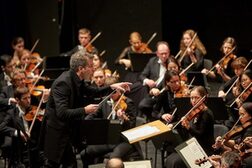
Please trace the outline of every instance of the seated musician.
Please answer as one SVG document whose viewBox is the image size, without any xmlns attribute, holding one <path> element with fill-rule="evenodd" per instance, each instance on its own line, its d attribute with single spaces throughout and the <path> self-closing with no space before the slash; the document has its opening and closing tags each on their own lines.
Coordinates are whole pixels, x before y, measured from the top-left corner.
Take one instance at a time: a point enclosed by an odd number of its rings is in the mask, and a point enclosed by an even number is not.
<svg viewBox="0 0 252 168">
<path fill-rule="evenodd" d="M 188 97 L 189 95 L 189 90 L 186 85 L 182 84 L 179 76 L 177 72 L 173 71 L 167 71 L 164 78 L 165 80 L 165 86 L 161 91 L 157 89 L 152 89 L 151 91 L 153 95 L 159 95 L 157 99 L 155 106 L 154 104 L 154 109 L 152 113 L 152 117 L 156 119 L 160 119 L 168 123 L 170 123 L 174 118 L 175 117 L 175 121 L 177 121 L 178 120 L 176 113 L 174 117 L 173 115 L 172 117 L 172 111 L 176 108 L 174 102 L 174 98 L 177 97 Z"/>
<path fill-rule="evenodd" d="M 80 50 L 83 50 L 88 52 L 89 54 L 94 55 L 94 54 L 98 55 L 98 51 L 97 48 L 90 44 L 89 45 L 91 38 L 91 31 L 89 29 L 85 28 L 81 28 L 80 30 L 79 28 L 78 35 L 79 45 L 78 45 L 71 50 L 63 54 L 60 54 L 66 56 L 70 56 Z"/>
<path fill-rule="evenodd" d="M 233 127 L 229 132 L 222 136 L 218 136 L 215 141 L 215 144 L 213 145 L 214 149 L 220 149 L 220 148 L 225 151 L 229 151 L 233 150 L 234 151 L 238 151 L 239 153 L 242 157 L 244 163 L 246 163 L 246 167 L 251 167 L 252 165 L 252 156 L 250 152 L 246 153 L 246 150 L 250 150 L 250 146 L 245 146 L 247 145 L 242 144 L 243 142 L 247 143 L 248 138 L 246 137 L 251 137 L 252 135 L 252 102 L 246 102 L 242 104 L 242 105 L 239 109 L 239 114 L 240 118 L 237 121 L 238 124 Z M 239 120 L 240 124 L 238 122 Z"/>
<path fill-rule="evenodd" d="M 136 109 L 133 102 L 128 98 L 124 96 L 121 92 L 117 91 L 111 96 L 110 100 L 103 103 L 100 108 L 98 108 L 97 112 L 86 117 L 86 119 L 93 119 L 97 118 L 106 119 L 110 117 L 109 119 L 120 120 L 121 123 L 123 127 L 122 129 L 125 130 L 135 127 L 136 121 Z M 135 153 L 135 152 L 139 155 L 141 156 L 139 143 L 137 143 L 133 145 L 129 144 L 129 143 L 122 140 L 119 144 L 113 145 L 108 144 L 100 145 L 88 145 L 86 149 L 85 149 L 81 152 L 81 156 L 83 163 L 84 167 L 88 167 L 88 165 L 94 163 L 95 158 L 99 158 L 104 156 L 105 154 L 110 153 L 108 158 L 120 158 L 123 160 L 127 160 L 130 154 Z M 115 83 L 116 79 L 112 82 Z"/>
<path fill-rule="evenodd" d="M 231 79 L 219 88 L 218 97 L 222 97 L 225 101 L 226 105 L 230 106 L 229 105 L 234 101 L 235 101 L 235 95 L 239 95 L 236 93 L 235 94 L 236 90 L 235 87 L 232 85 L 239 86 L 239 82 L 238 81 L 245 68 L 248 63 L 247 59 L 244 57 L 238 57 L 233 61 L 231 65 L 235 74 Z M 228 109 L 229 111 L 229 118 L 225 123 L 226 126 L 231 128 L 235 121 L 239 118 L 237 110 L 234 110 L 235 106 L 232 106 L 234 107 Z"/>
<path fill-rule="evenodd" d="M 13 54 L 13 58 L 14 62 L 15 63 L 19 64 L 19 58 L 21 54 L 25 47 L 25 42 L 23 38 L 24 37 L 15 37 L 12 41 L 11 45 L 13 50 L 14 50 Z"/>
<path fill-rule="evenodd" d="M 101 69 L 101 68 L 104 69 L 105 76 L 107 77 L 112 75 L 112 73 L 110 69 L 108 69 L 107 64 L 107 63 L 106 61 L 105 63 L 101 56 L 95 54 L 93 57 L 93 66 L 94 70 Z"/>
<path fill-rule="evenodd" d="M 129 53 L 151 53 L 152 51 L 142 42 L 142 38 L 140 34 L 137 32 L 132 32 L 130 35 L 129 40 L 130 46 L 125 48 L 120 55 L 116 60 L 115 63 L 123 64 L 128 70 L 131 66 L 131 61 L 129 57 Z"/>
<path fill-rule="evenodd" d="M 180 42 L 180 50 L 182 54 L 181 54 L 178 62 L 180 63 L 182 68 L 184 69 L 190 65 L 191 63 L 195 63 L 194 64 L 190 69 L 190 71 L 201 71 L 203 68 L 203 56 L 206 55 L 207 52 L 204 45 L 203 44 L 200 40 L 195 31 L 191 29 L 187 29 L 189 30 L 184 31 Z M 181 56 L 185 55 L 184 56 L 184 57 Z"/>
<path fill-rule="evenodd" d="M 223 57 L 222 60 L 223 58 L 222 62 L 220 59 L 220 63 L 215 65 L 215 69 L 214 71 L 210 71 L 205 68 L 201 71 L 202 73 L 207 74 L 210 78 L 214 78 L 218 80 L 216 81 L 226 82 L 230 80 L 234 75 L 233 69 L 231 68 L 231 64 L 235 59 L 237 57 L 235 54 L 237 46 L 236 44 L 236 40 L 232 37 L 228 37 L 226 38 L 225 38 L 220 49 L 221 52 Z"/>
<path fill-rule="evenodd" d="M 204 102 L 204 97 L 207 96 L 207 92 L 205 88 L 202 86 L 197 86 L 192 89 L 192 90 L 190 94 L 191 105 L 193 106 L 195 110 L 194 110 L 189 114 L 181 119 L 181 124 L 184 129 L 188 132 L 190 136 L 195 137 L 199 143 L 208 155 L 213 153 L 213 151 L 211 145 L 214 141 L 214 121 L 213 116 L 211 111 L 206 105 Z M 166 168 L 173 168 L 178 167 L 182 168 L 186 166 L 179 154 L 175 152 L 173 152 L 167 157 L 166 162 Z"/>
<path fill-rule="evenodd" d="M 141 114 L 147 114 L 147 117 L 151 115 L 152 110 L 153 102 L 151 99 L 151 96 L 148 95 L 148 92 L 153 88 L 161 86 L 162 89 L 163 87 L 164 82 L 163 84 L 164 75 L 167 69 L 167 60 L 171 57 L 170 52 L 169 44 L 165 41 L 161 41 L 157 43 L 157 49 L 156 54 L 157 56 L 150 59 L 149 61 L 142 72 L 139 78 L 143 85 L 144 86 L 146 86 L 147 93 L 143 94 L 145 95 L 139 95 L 144 98 L 140 101 L 138 107 Z"/>
<path fill-rule="evenodd" d="M 14 96 L 17 102 L 17 106 L 14 108 L 9 110 L 3 121 L 0 125 L 0 132 L 1 136 L 3 135 L 7 135 L 12 137 L 12 144 L 10 154 L 10 161 L 9 166 L 11 167 L 20 166 L 24 163 L 27 168 L 29 166 L 34 167 L 39 165 L 37 158 L 36 152 L 35 147 L 36 149 L 36 143 L 35 139 L 37 138 L 33 132 L 37 132 L 39 130 L 33 131 L 28 127 L 30 126 L 27 120 L 26 121 L 26 116 L 30 111 L 31 100 L 30 93 L 27 87 L 17 87 L 14 92 Z M 31 155 L 32 159 L 28 157 Z M 23 154 L 26 152 L 26 155 Z"/>
<path fill-rule="evenodd" d="M 251 95 L 252 89 L 252 71 L 249 69 L 248 69 L 242 73 L 239 81 L 240 85 L 238 87 L 236 86 L 232 89 L 234 95 L 236 98 L 235 100 L 238 107 L 239 107 L 245 102 L 252 102 L 252 93 Z"/>
<path fill-rule="evenodd" d="M 11 84 L 11 77 L 13 72 L 14 64 L 12 60 L 13 60 L 11 56 L 9 55 L 1 55 L 0 58 L 0 64 L 1 68 L 0 73 L 1 71 L 0 76 L 0 89 L 1 91 L 4 86 L 12 85 Z"/>
</svg>

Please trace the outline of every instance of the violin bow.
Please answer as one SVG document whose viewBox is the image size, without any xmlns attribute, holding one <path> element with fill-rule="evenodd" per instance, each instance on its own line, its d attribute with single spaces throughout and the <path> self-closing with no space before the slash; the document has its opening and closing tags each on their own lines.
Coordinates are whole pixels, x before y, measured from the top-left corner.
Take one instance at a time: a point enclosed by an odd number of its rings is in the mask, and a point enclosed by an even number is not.
<svg viewBox="0 0 252 168">
<path fill-rule="evenodd" d="M 119 104 L 123 97 L 125 92 L 123 92 L 117 102 L 113 107 L 111 112 L 108 116 L 107 119 L 111 119 L 110 118 L 115 111 L 116 108 Z"/>
<path fill-rule="evenodd" d="M 196 106 L 194 106 L 183 116 L 186 117 L 195 109 L 198 108 L 199 105 L 204 102 L 204 101 L 206 97 L 206 95 L 200 99 L 195 105 Z M 181 119 L 184 117 L 182 117 L 179 122 L 178 122 L 172 127 L 173 131 L 183 120 Z"/>
<path fill-rule="evenodd" d="M 37 83 L 41 77 L 44 71 L 44 68 L 41 72 L 32 86 L 30 92 L 32 91 Z"/>
<path fill-rule="evenodd" d="M 152 40 L 156 37 L 157 33 L 156 32 L 154 33 L 153 34 L 147 42 L 146 45 L 148 46 Z"/>
<path fill-rule="evenodd" d="M 30 51 L 30 53 L 32 53 L 36 47 L 40 40 L 41 39 L 37 39 L 32 48 Z"/>
<path fill-rule="evenodd" d="M 180 76 L 192 67 L 195 63 L 192 62 L 191 64 L 187 66 L 184 70 L 179 73 L 179 77 Z"/>
<path fill-rule="evenodd" d="M 193 42 L 197 36 L 197 32 L 196 32 L 190 42 L 186 49 L 178 61 L 180 65 L 185 56 L 188 49 L 189 48 L 190 48 Z"/>
<path fill-rule="evenodd" d="M 237 77 L 237 78 L 227 91 L 225 94 L 226 95 L 227 95 L 238 81 L 239 81 L 240 77 Z M 246 70 L 252 62 L 252 59 L 251 59 L 244 69 L 243 72 L 246 71 Z"/>
<path fill-rule="evenodd" d="M 42 59 L 43 60 L 36 64 L 36 66 L 30 71 L 33 72 L 34 72 L 39 65 L 43 62 L 45 57 Z"/>
<path fill-rule="evenodd" d="M 106 52 L 106 50 L 103 50 L 99 55 L 101 58 Z"/>
<path fill-rule="evenodd" d="M 206 74 L 207 75 L 212 71 L 213 71 L 217 64 L 221 64 L 219 63 L 221 62 L 228 56 L 237 48 L 235 47 L 233 47 L 230 51 L 217 62 Z"/>
<path fill-rule="evenodd" d="M 171 117 L 171 121 L 172 120 L 177 110 L 177 106 L 172 113 Z M 168 122 L 165 124 L 167 125 L 172 121 Z"/>
<path fill-rule="evenodd" d="M 179 55 L 180 55 L 182 51 L 180 49 L 179 52 L 176 54 L 175 59 L 177 59 Z"/>
<path fill-rule="evenodd" d="M 251 81 L 250 84 L 239 94 L 241 95 L 238 95 L 236 99 L 231 103 L 229 107 L 232 107 L 237 100 L 240 99 L 241 96 L 251 87 L 252 83 Z"/>
<path fill-rule="evenodd" d="M 39 111 L 42 104 L 45 93 L 44 95 L 45 92 L 43 92 L 41 98 L 41 99 L 35 113 L 30 127 L 29 128 L 28 133 L 30 134 L 34 125 L 35 121 Z"/>
<path fill-rule="evenodd" d="M 100 32 L 98 33 L 97 33 L 95 37 L 87 44 L 85 48 L 87 48 L 98 38 L 101 34 L 101 32 Z"/>
<path fill-rule="evenodd" d="M 110 94 L 103 99 L 98 105 L 99 108 L 102 104 L 104 102 L 113 94 L 117 91 L 115 90 L 113 90 Z"/>
</svg>

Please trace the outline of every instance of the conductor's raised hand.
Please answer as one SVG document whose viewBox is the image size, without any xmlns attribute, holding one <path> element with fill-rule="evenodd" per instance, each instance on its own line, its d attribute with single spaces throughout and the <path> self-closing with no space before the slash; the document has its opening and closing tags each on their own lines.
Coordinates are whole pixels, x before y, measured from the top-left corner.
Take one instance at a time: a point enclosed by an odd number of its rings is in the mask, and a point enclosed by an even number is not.
<svg viewBox="0 0 252 168">
<path fill-rule="evenodd" d="M 90 104 L 86 106 L 85 105 L 84 110 L 86 114 L 95 113 L 97 110 L 99 106 L 98 104 Z"/>
<path fill-rule="evenodd" d="M 133 84 L 129 82 L 121 82 L 119 83 L 115 83 L 109 86 L 114 90 L 117 89 L 115 90 L 119 90 L 123 92 L 130 91 L 130 86 Z"/>
</svg>

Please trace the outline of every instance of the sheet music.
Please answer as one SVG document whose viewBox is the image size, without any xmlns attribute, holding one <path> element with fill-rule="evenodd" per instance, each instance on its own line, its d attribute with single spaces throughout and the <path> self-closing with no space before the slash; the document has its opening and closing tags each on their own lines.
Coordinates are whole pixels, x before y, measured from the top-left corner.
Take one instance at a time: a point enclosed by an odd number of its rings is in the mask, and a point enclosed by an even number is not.
<svg viewBox="0 0 252 168">
<path fill-rule="evenodd" d="M 146 125 L 146 126 L 130 131 L 124 132 L 121 133 L 130 141 L 132 141 L 139 138 L 150 135 L 156 133 L 160 132 L 160 131 L 157 127 L 153 126 Z"/>
<path fill-rule="evenodd" d="M 197 159 L 201 159 L 208 156 L 206 154 L 195 138 L 191 138 L 190 140 L 186 141 L 187 146 L 184 147 L 178 151 L 182 156 L 189 166 L 191 168 L 210 168 L 212 166 L 210 162 L 206 162 L 200 165 L 200 166 L 195 164 L 195 162 Z"/>
</svg>

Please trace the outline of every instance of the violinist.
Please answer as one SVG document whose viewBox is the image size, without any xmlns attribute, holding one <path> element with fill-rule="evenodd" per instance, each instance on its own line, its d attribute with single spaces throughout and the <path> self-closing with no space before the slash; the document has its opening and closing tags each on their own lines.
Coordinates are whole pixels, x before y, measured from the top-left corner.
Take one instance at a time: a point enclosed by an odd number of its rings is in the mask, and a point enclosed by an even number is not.
<svg viewBox="0 0 252 168">
<path fill-rule="evenodd" d="M 21 37 L 15 37 L 12 41 L 12 43 L 11 44 L 14 51 L 13 55 L 13 59 L 15 63 L 19 64 L 19 58 L 21 54 L 25 47 L 25 42 L 23 38 Z"/>
<path fill-rule="evenodd" d="M 181 57 L 184 55 L 184 58 L 178 62 L 182 63 L 181 64 L 182 69 L 184 69 L 188 67 L 192 62 L 195 63 L 189 70 L 190 71 L 201 71 L 203 68 L 203 60 L 204 54 L 205 56 L 207 52 L 205 48 L 205 47 L 199 38 L 194 30 L 190 29 L 187 29 L 183 34 L 180 43 L 180 49 L 182 54 Z M 193 39 L 194 35 L 196 37 Z"/>
<path fill-rule="evenodd" d="M 229 80 L 235 75 L 231 67 L 231 63 L 234 61 L 237 56 L 235 54 L 237 46 L 236 43 L 235 39 L 232 37 L 229 37 L 225 38 L 220 49 L 221 52 L 224 58 L 221 59 L 223 59 L 220 63 L 215 65 L 215 71 L 210 71 L 210 72 L 206 69 L 204 68 L 201 73 L 208 74 L 209 77 L 213 78 L 217 78 L 218 81 L 222 81 L 226 82 Z"/>
<path fill-rule="evenodd" d="M 39 165 L 38 159 L 36 153 L 36 141 L 38 137 L 37 131 L 39 130 L 35 130 L 30 133 L 29 130 L 29 123 L 25 118 L 25 116 L 29 111 L 31 103 L 31 99 L 29 91 L 27 87 L 17 87 L 14 92 L 14 96 L 17 102 L 17 104 L 15 108 L 8 110 L 8 114 L 0 125 L 1 131 L 0 129 L 0 133 L 3 133 L 8 135 L 12 137 L 12 148 L 9 150 L 14 150 L 11 152 L 16 154 L 12 155 L 11 154 L 10 163 L 11 167 L 18 167 L 22 165 L 25 165 L 25 167 L 34 167 Z M 24 155 L 24 154 L 26 150 L 27 155 Z"/>
<path fill-rule="evenodd" d="M 102 105 L 98 108 L 96 113 L 88 115 L 86 118 L 87 120 L 91 120 L 96 118 L 116 120 L 123 121 L 122 124 L 123 130 L 127 130 L 136 126 L 136 108 L 132 100 L 125 96 L 119 91 L 116 91 L 115 93 L 111 95 L 110 99 L 107 101 L 102 103 Z M 94 159 L 102 157 L 102 161 L 104 158 L 103 159 L 104 154 L 109 153 L 109 159 L 112 158 L 119 158 L 123 160 L 124 162 L 128 158 L 130 154 L 136 152 L 140 155 L 142 154 L 138 152 L 141 152 L 139 144 L 137 143 L 133 145 L 129 144 L 129 143 L 122 140 L 119 144 L 113 145 L 106 144 L 102 145 L 88 145 L 86 149 L 81 152 L 81 157 L 83 162 L 84 168 L 85 168 L 89 167 L 87 166 L 94 163 Z M 114 80 L 109 81 L 113 83 L 117 81 L 116 77 Z M 110 85 L 112 83 L 106 83 L 106 85 Z"/>
<path fill-rule="evenodd" d="M 93 57 L 93 66 L 94 70 L 100 69 L 100 68 L 104 69 L 105 75 L 107 77 L 112 75 L 112 73 L 110 69 L 108 69 L 107 64 L 107 62 L 103 60 L 101 56 L 95 54 Z"/>
<path fill-rule="evenodd" d="M 120 55 L 116 60 L 115 63 L 123 64 L 127 69 L 131 67 L 131 61 L 128 55 L 130 54 L 128 53 L 150 53 L 152 52 L 145 43 L 142 42 L 142 38 L 140 34 L 141 33 L 136 32 L 132 32 L 130 35 L 129 40 L 130 46 L 125 48 Z"/>
<path fill-rule="evenodd" d="M 252 81 L 252 73 L 250 69 L 248 69 L 242 73 L 241 76 L 239 83 L 240 83 L 240 86 L 236 87 L 234 87 L 233 92 L 234 96 L 237 97 L 236 102 L 238 107 L 239 107 L 243 104 L 241 103 L 248 102 L 252 102 L 252 93 L 251 95 L 252 89 L 251 83 Z M 242 91 L 247 88 L 248 89 L 244 92 Z"/>
<path fill-rule="evenodd" d="M 157 46 L 156 57 L 154 57 L 150 58 L 150 59 L 139 77 L 140 78 L 141 86 L 142 88 L 142 85 L 146 87 L 148 92 L 146 94 L 145 92 L 140 95 L 139 96 L 139 97 L 143 97 L 139 103 L 138 107 L 141 114 L 147 114 L 147 117 L 150 116 L 153 109 L 153 106 L 155 102 L 153 102 L 152 96 L 148 94 L 151 89 L 154 88 L 159 88 L 160 90 L 165 86 L 163 81 L 165 73 L 166 73 L 167 69 L 167 60 L 171 57 L 170 52 L 169 44 L 167 42 L 163 41 L 159 41 L 156 46 Z"/>
<path fill-rule="evenodd" d="M 80 30 L 79 28 L 78 35 L 79 45 L 78 45 L 71 50 L 63 54 L 60 55 L 66 56 L 70 56 L 76 52 L 80 50 L 83 50 L 87 52 L 92 55 L 96 54 L 97 55 L 98 55 L 98 51 L 96 47 L 95 47 L 91 44 L 89 44 L 92 37 L 91 36 L 91 31 L 89 29 L 85 28 L 81 28 Z"/>
<path fill-rule="evenodd" d="M 13 61 L 11 60 L 13 60 L 11 56 L 9 55 L 1 55 L 0 58 L 0 67 L 1 65 L 0 74 L 0 89 L 1 91 L 4 86 L 12 85 L 11 84 L 11 78 L 13 73 L 14 67 Z"/>
<path fill-rule="evenodd" d="M 239 108 L 240 124 L 232 129 L 226 134 L 222 137 L 217 137 L 215 141 L 215 149 L 217 149 L 221 148 L 225 150 L 238 150 L 236 149 L 235 148 L 235 144 L 239 144 L 243 142 L 247 137 L 251 137 L 252 135 L 252 103 L 250 102 L 245 102 L 247 103 L 243 103 L 241 107 Z M 247 164 L 246 167 L 251 167 L 251 160 L 250 160 L 250 165 Z M 248 161 L 249 160 L 245 161 L 247 159 L 244 160 L 245 162 L 249 163 Z M 252 158 L 248 157 L 248 159 L 251 159 Z"/>
<path fill-rule="evenodd" d="M 177 107 L 175 107 L 174 98 L 177 97 L 185 97 L 189 96 L 189 89 L 181 85 L 181 81 L 179 76 L 177 72 L 175 71 L 167 71 L 165 74 L 164 80 L 165 82 L 165 90 L 163 91 L 153 89 L 149 92 L 152 92 L 153 95 L 159 95 L 157 98 L 156 104 L 154 105 L 154 109 L 152 113 L 152 117 L 155 119 L 160 119 L 168 123 L 170 123 L 172 121 L 176 121 L 178 118 L 176 112 L 175 115 L 172 115 L 173 110 Z"/>
<path fill-rule="evenodd" d="M 142 42 L 142 37 L 139 32 L 132 32 L 129 37 L 129 40 L 130 46 L 126 47 L 116 59 L 115 62 L 115 64 L 119 64 L 120 66 L 122 65 L 125 69 L 124 74 L 125 72 L 124 78 L 121 80 L 126 81 L 128 81 L 133 83 L 137 82 L 138 78 L 140 74 L 139 72 L 133 72 L 131 68 L 131 63 L 130 54 L 133 53 L 150 53 L 152 52 L 145 43 Z"/>
<path fill-rule="evenodd" d="M 212 154 L 213 152 L 211 145 L 214 141 L 214 121 L 213 117 L 212 112 L 206 105 L 204 101 L 197 105 L 199 101 L 207 95 L 207 93 L 206 89 L 202 86 L 197 86 L 192 89 L 192 90 L 190 94 L 191 105 L 193 106 L 198 105 L 194 109 L 187 117 L 182 117 L 181 122 L 183 128 L 187 130 L 190 136 L 195 137 L 204 150 L 207 154 L 208 155 Z M 178 153 L 174 152 L 168 156 L 166 162 L 166 168 L 176 168 L 174 167 L 186 168 L 186 166 L 181 158 Z"/>
</svg>

